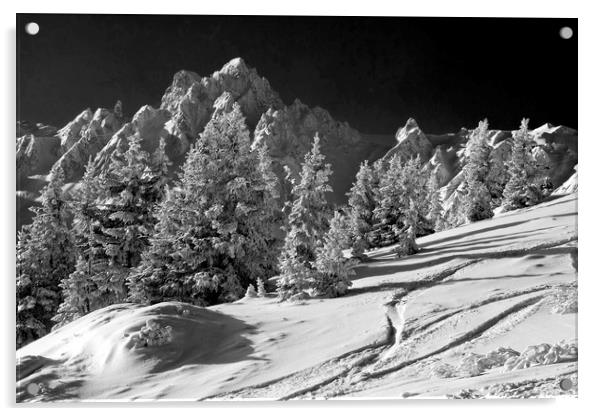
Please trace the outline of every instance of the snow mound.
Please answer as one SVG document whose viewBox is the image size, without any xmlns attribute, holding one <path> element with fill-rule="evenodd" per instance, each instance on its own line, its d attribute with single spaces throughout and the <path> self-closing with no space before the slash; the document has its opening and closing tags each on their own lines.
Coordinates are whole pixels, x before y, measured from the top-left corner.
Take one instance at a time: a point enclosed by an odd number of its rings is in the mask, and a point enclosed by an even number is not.
<svg viewBox="0 0 602 416">
<path fill-rule="evenodd" d="M 137 379 L 146 374 L 169 371 L 192 365 L 215 364 L 242 359 L 252 351 L 247 341 L 238 334 L 246 325 L 240 321 L 219 312 L 176 302 L 166 302 L 151 306 L 128 304 L 114 305 L 94 312 L 63 327 L 17 351 L 17 396 L 25 399 L 32 390 L 31 384 L 39 386 L 36 399 L 43 400 L 68 399 L 71 383 L 64 383 L 66 373 L 78 374 L 77 386 L 90 393 L 112 384 L 114 380 Z"/>
</svg>

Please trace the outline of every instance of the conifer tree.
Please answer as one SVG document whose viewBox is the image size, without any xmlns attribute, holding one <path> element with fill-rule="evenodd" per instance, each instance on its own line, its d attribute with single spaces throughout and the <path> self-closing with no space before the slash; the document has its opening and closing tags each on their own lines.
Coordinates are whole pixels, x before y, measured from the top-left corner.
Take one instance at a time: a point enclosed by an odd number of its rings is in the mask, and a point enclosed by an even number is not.
<svg viewBox="0 0 602 416">
<path fill-rule="evenodd" d="M 462 201 L 463 208 L 466 219 L 471 222 L 489 218 L 493 216 L 491 205 L 491 196 L 485 184 L 489 168 L 488 161 L 489 159 L 490 147 L 487 142 L 488 128 L 488 123 L 486 119 L 478 123 L 480 124 L 473 132 L 467 144 L 466 149 L 468 154 L 465 170 L 466 186 Z"/>
<path fill-rule="evenodd" d="M 301 169 L 300 178 L 295 181 L 289 173 L 288 178 L 292 185 L 292 201 L 288 218 L 288 226 L 298 226 L 303 233 L 301 239 L 307 250 L 306 261 L 313 261 L 315 257 L 315 248 L 322 236 L 328 228 L 330 213 L 326 197 L 327 192 L 332 192 L 332 188 L 328 183 L 329 177 L 332 173 L 331 165 L 325 162 L 325 156 L 320 152 L 319 137 L 316 133 L 311 151 L 305 157 Z"/>
<path fill-rule="evenodd" d="M 166 152 L 166 143 L 163 137 L 160 140 L 159 145 L 151 156 L 151 161 L 149 169 L 146 170 L 147 176 L 151 179 L 149 182 L 152 186 L 150 190 L 154 198 L 158 201 L 163 201 L 167 194 L 168 190 L 169 172 L 169 168 L 172 164 Z"/>
<path fill-rule="evenodd" d="M 102 252 L 102 247 L 94 237 L 94 222 L 89 212 L 95 208 L 100 194 L 100 187 L 94 164 L 90 157 L 78 192 L 75 196 L 72 206 L 74 217 L 72 231 L 78 258 L 75 269 L 68 277 L 62 280 L 60 284 L 63 296 L 63 300 L 58 309 L 57 313 L 52 319 L 56 324 L 56 328 L 64 325 L 79 317 L 84 315 L 91 311 L 93 306 L 97 304 L 96 300 L 99 293 L 96 288 L 93 278 L 96 273 L 93 272 L 93 265 L 97 267 L 96 271 L 101 273 L 106 265 L 92 262 L 97 254 Z"/>
<path fill-rule="evenodd" d="M 280 276 L 278 284 L 279 297 L 284 300 L 309 288 L 315 276 L 315 270 L 312 264 L 316 258 L 316 249 L 324 233 L 329 229 L 329 214 L 326 193 L 333 191 L 327 181 L 331 173 L 330 164 L 325 163 L 325 157 L 320 153 L 318 136 L 316 133 L 312 149 L 305 157 L 299 179 L 295 181 L 291 177 L 290 170 L 287 177 L 292 184 L 292 201 L 289 212 L 287 224 L 288 230 L 284 245 L 279 262 Z"/>
<path fill-rule="evenodd" d="M 418 212 L 416 204 L 413 200 L 409 200 L 409 205 L 403 210 L 403 228 L 397 231 L 399 243 L 396 249 L 397 256 L 400 257 L 414 254 L 418 252 L 418 247 L 416 243 L 416 238 L 418 222 Z"/>
<path fill-rule="evenodd" d="M 503 196 L 503 191 L 507 182 L 508 182 L 509 178 L 508 172 L 504 158 L 494 157 L 492 151 L 489 161 L 489 170 L 485 182 L 487 188 L 491 196 L 492 202 L 492 207 L 497 207 L 502 204 Z"/>
<path fill-rule="evenodd" d="M 431 173 L 427 187 L 428 189 L 428 194 L 429 208 L 427 217 L 431 222 L 433 226 L 435 231 L 440 231 L 444 228 L 443 209 L 440 196 L 439 189 L 439 183 L 435 169 Z"/>
<path fill-rule="evenodd" d="M 316 273 L 311 261 L 307 261 L 308 253 L 307 246 L 304 245 L 305 236 L 300 237 L 303 232 L 298 226 L 292 225 L 285 238 L 284 245 L 279 258 L 279 266 L 280 274 L 278 278 L 277 289 L 280 300 L 287 300 L 295 296 L 307 292 L 311 287 L 315 279 Z"/>
<path fill-rule="evenodd" d="M 258 294 L 253 285 L 254 284 L 249 284 L 246 292 L 245 297 L 249 298 L 258 297 Z"/>
<path fill-rule="evenodd" d="M 420 174 L 420 161 L 418 157 L 411 159 L 403 165 L 400 157 L 396 154 L 389 162 L 389 167 L 380 182 L 378 193 L 377 207 L 374 212 L 376 217 L 381 221 L 381 233 L 389 230 L 395 235 L 395 240 L 400 244 L 398 254 L 403 255 L 413 254 L 417 251 L 415 240 L 419 224 L 420 210 L 424 210 L 423 206 L 425 199 L 428 203 L 421 182 L 425 179 L 416 177 Z M 426 216 L 427 212 L 421 215 Z"/>
<path fill-rule="evenodd" d="M 379 222 L 381 233 L 388 231 L 402 218 L 403 203 L 408 197 L 404 184 L 402 161 L 398 155 L 395 155 L 386 163 L 387 167 L 380 179 L 379 187 L 376 193 L 377 197 L 376 206 L 374 210 L 374 216 Z"/>
<path fill-rule="evenodd" d="M 366 160 L 360 166 L 359 170 L 356 175 L 356 179 L 348 195 L 349 199 L 352 240 L 352 255 L 358 257 L 362 256 L 369 247 L 368 236 L 374 225 L 374 216 L 373 212 L 376 207 L 375 186 L 374 172 Z"/>
<path fill-rule="evenodd" d="M 534 142 L 530 137 L 528 131 L 528 119 L 523 119 L 520 128 L 513 138 L 511 159 L 508 164 L 509 179 L 504 189 L 503 196 L 503 203 L 504 209 L 510 210 L 535 205 L 541 201 L 550 191 L 550 182 L 545 173 L 547 167 L 539 165 L 532 153 Z"/>
<path fill-rule="evenodd" d="M 260 297 L 266 297 L 267 295 L 265 288 L 265 286 L 263 281 L 259 276 L 256 281 L 257 289 L 257 295 Z"/>
<path fill-rule="evenodd" d="M 244 294 L 244 287 L 259 277 L 272 274 L 275 267 L 276 258 L 273 237 L 273 228 L 276 216 L 276 192 L 266 172 L 272 162 L 262 161 L 259 150 L 251 148 L 250 136 L 238 103 L 234 104 L 231 111 L 216 114 L 210 121 L 194 146 L 190 150 L 179 177 L 177 186 L 160 205 L 157 214 L 159 219 L 149 249 L 144 253 L 141 264 L 129 279 L 130 299 L 137 302 L 154 303 L 165 300 L 175 300 L 201 305 L 238 299 Z"/>
<path fill-rule="evenodd" d="M 343 256 L 344 242 L 346 237 L 345 220 L 342 214 L 336 211 L 330 222 L 328 232 L 325 234 L 323 244 L 317 248 L 316 261 L 313 263 L 317 271 L 316 280 L 314 287 L 318 295 L 322 295 L 328 297 L 336 297 L 344 295 L 348 290 L 352 283 L 349 277 L 355 274 L 353 268 L 358 262 L 354 259 L 348 259 Z"/>
<path fill-rule="evenodd" d="M 34 215 L 33 222 L 23 227 L 18 236 L 16 288 L 17 302 L 16 325 L 17 349 L 51 331 L 52 325 L 52 318 L 56 313 L 62 300 L 59 284 L 73 271 L 75 260 L 74 249 L 68 226 L 68 210 L 63 191 L 64 175 L 62 167 L 55 167 L 50 174 L 50 180 L 41 193 L 41 207 L 31 208 Z"/>
<path fill-rule="evenodd" d="M 263 142 L 261 144 L 252 146 L 253 151 L 256 152 L 259 161 L 257 166 L 264 182 L 267 194 L 272 196 L 264 199 L 264 209 L 266 217 L 266 223 L 265 225 L 268 229 L 263 233 L 270 253 L 265 263 L 266 270 L 268 270 L 268 275 L 271 276 L 278 274 L 278 254 L 282 248 L 285 234 L 283 228 L 286 218 L 284 211 L 283 212 L 279 191 L 279 180 L 272 168 L 273 162 L 268 152 L 267 143 Z"/>
<path fill-rule="evenodd" d="M 433 226 L 428 218 L 428 214 L 430 209 L 430 196 L 428 188 L 428 182 L 430 177 L 431 171 L 428 165 L 423 167 L 419 154 L 405 163 L 403 167 L 405 182 L 405 186 L 409 194 L 408 199 L 413 201 L 417 216 L 416 229 L 416 234 L 424 235 L 432 232 Z"/>
</svg>

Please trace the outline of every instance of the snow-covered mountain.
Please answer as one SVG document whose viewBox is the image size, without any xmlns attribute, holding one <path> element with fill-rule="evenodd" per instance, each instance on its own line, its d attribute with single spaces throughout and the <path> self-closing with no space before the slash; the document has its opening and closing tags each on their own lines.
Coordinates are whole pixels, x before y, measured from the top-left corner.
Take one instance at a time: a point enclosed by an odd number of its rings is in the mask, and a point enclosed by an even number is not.
<svg viewBox="0 0 602 416">
<path fill-rule="evenodd" d="M 69 187 L 76 188 L 90 157 L 101 168 L 106 165 L 113 150 L 127 143 L 127 137 L 136 134 L 142 137 L 144 150 L 153 151 L 162 137 L 166 141 L 168 154 L 174 163 L 171 168 L 175 171 L 181 165 L 189 148 L 214 113 L 225 110 L 235 102 L 239 104 L 256 143 L 266 143 L 283 188 L 287 186 L 284 180 L 284 165 L 297 174 L 304 156 L 310 150 L 313 137 L 316 133 L 320 134 L 322 151 L 333 166 L 331 202 L 343 204 L 361 162 L 399 154 L 406 160 L 418 154 L 438 171 L 445 207 L 449 209 L 456 203 L 456 190 L 463 180 L 464 147 L 471 131 L 463 128 L 457 133 L 441 134 L 425 134 L 414 119 L 410 119 L 393 136 L 364 134 L 354 129 L 349 123 L 336 120 L 324 108 L 307 106 L 297 99 L 289 104 L 284 103 L 269 82 L 240 58 L 235 58 L 211 75 L 203 77 L 191 71 L 179 71 L 165 92 L 158 109 L 145 105 L 130 118 L 123 115 L 119 101 L 113 109 L 86 109 L 60 130 L 46 125 L 21 122 L 17 123 L 17 191 L 18 227 L 30 221 L 29 207 L 33 204 L 53 165 L 63 166 Z M 542 157 L 549 159 L 553 185 L 559 187 L 570 177 L 577 162 L 577 131 L 567 127 L 546 124 L 531 131 Z M 495 157 L 505 161 L 510 151 L 509 140 L 514 132 L 492 130 L 490 139 Z"/>
<path fill-rule="evenodd" d="M 546 124 L 529 131 L 536 145 L 531 154 L 548 167 L 555 194 L 542 203 L 418 238 L 418 253 L 399 259 L 394 244 L 366 252 L 366 261 L 354 267 L 353 283 L 346 296 L 279 302 L 271 280 L 266 280 L 267 294 L 204 308 L 172 301 L 152 305 L 116 304 L 94 311 L 59 328 L 17 350 L 17 401 L 177 399 L 181 400 L 258 398 L 277 399 L 348 397 L 519 397 L 576 394 L 577 354 L 576 335 L 577 297 L 577 130 Z M 17 122 L 17 177 L 18 227 L 30 221 L 28 207 L 34 204 L 53 166 L 62 166 L 67 178 L 67 190 L 76 190 L 89 159 L 101 170 L 107 168 L 114 150 L 125 147 L 130 136 L 140 136 L 143 149 L 153 151 L 164 138 L 173 174 L 182 165 L 187 153 L 212 116 L 239 104 L 256 146 L 266 144 L 282 189 L 286 189 L 285 166 L 296 174 L 317 133 L 321 138 L 321 150 L 333 167 L 331 203 L 344 203 L 361 161 L 400 156 L 403 161 L 417 156 L 437 172 L 444 208 L 449 211 L 459 206 L 458 189 L 464 183 L 466 146 L 472 131 L 464 128 L 455 133 L 435 134 L 425 133 L 412 117 L 392 135 L 372 135 L 359 132 L 346 122 L 335 120 L 325 108 L 310 107 L 298 100 L 285 104 L 264 77 L 238 57 L 206 78 L 190 71 L 176 72 L 157 109 L 145 104 L 131 117 L 124 115 L 119 100 L 112 109 L 85 109 L 63 128 L 25 122 Z M 490 162 L 501 165 L 509 158 L 514 131 L 489 130 Z M 569 380 L 568 389 L 560 390 L 560 381 Z"/>
</svg>

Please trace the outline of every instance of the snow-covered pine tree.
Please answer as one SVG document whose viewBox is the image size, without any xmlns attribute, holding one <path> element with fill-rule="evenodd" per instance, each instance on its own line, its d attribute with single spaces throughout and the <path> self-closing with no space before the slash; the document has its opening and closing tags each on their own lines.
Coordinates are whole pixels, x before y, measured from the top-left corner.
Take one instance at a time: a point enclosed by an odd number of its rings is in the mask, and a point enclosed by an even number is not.
<svg viewBox="0 0 602 416">
<path fill-rule="evenodd" d="M 100 187 L 94 163 L 90 157 L 78 191 L 74 197 L 71 208 L 74 214 L 72 232 L 76 250 L 79 255 L 75 269 L 68 277 L 62 280 L 60 284 L 63 300 L 58 309 L 57 313 L 52 319 L 56 324 L 57 328 L 91 311 L 91 306 L 97 304 L 97 291 L 93 279 L 94 275 L 93 266 L 97 266 L 100 273 L 103 269 L 105 264 L 92 263 L 97 254 L 103 252 L 102 247 L 94 237 L 95 223 L 89 214 L 90 210 L 95 209 L 100 193 Z"/>
<path fill-rule="evenodd" d="M 246 298 L 251 298 L 258 297 L 258 294 L 253 284 L 249 284 L 245 295 Z"/>
<path fill-rule="evenodd" d="M 152 184 L 151 195 L 159 201 L 163 201 L 166 197 L 168 189 L 169 173 L 169 168 L 172 164 L 166 152 L 166 143 L 163 137 L 160 140 L 159 145 L 151 156 L 151 163 L 147 170 L 147 177 L 152 180 L 148 181 Z"/>
<path fill-rule="evenodd" d="M 356 179 L 351 189 L 348 194 L 349 199 L 352 240 L 352 255 L 356 257 L 362 257 L 364 253 L 370 246 L 368 240 L 368 236 L 374 225 L 374 216 L 373 212 L 376 207 L 375 192 L 374 186 L 375 182 L 374 176 L 374 172 L 366 160 L 360 166 L 359 170 L 356 175 Z"/>
<path fill-rule="evenodd" d="M 477 221 L 489 218 L 493 216 L 491 205 L 491 196 L 485 184 L 489 168 L 488 162 L 489 160 L 490 147 L 487 142 L 488 128 L 488 123 L 486 119 L 479 122 L 478 126 L 473 132 L 470 137 L 466 147 L 467 153 L 467 162 L 464 170 L 466 185 L 465 192 L 462 198 L 462 202 L 464 214 L 467 220 L 471 222 Z"/>
<path fill-rule="evenodd" d="M 420 235 L 430 234 L 434 228 L 427 216 L 430 208 L 430 204 L 428 188 L 428 182 L 431 170 L 427 164 L 424 168 L 419 155 L 416 155 L 404 164 L 403 167 L 405 181 L 404 185 L 408 192 L 408 196 L 409 200 L 414 201 L 417 216 L 416 233 Z"/>
<path fill-rule="evenodd" d="M 303 230 L 303 242 L 307 248 L 307 261 L 313 261 L 315 257 L 315 248 L 323 235 L 328 229 L 329 225 L 330 213 L 326 197 L 327 192 L 332 192 L 332 188 L 328 183 L 329 177 L 332 173 L 331 165 L 325 162 L 325 157 L 320 151 L 320 138 L 316 133 L 311 151 L 305 155 L 298 180 L 294 180 L 289 173 L 288 178 L 292 185 L 292 202 L 287 222 L 289 226 L 297 226 Z"/>
<path fill-rule="evenodd" d="M 267 144 L 264 142 L 258 145 L 253 144 L 252 149 L 257 155 L 259 162 L 257 166 L 263 178 L 267 192 L 271 197 L 266 197 L 264 201 L 264 209 L 267 229 L 264 233 L 268 250 L 265 266 L 268 271 L 267 276 L 270 277 L 278 274 L 278 257 L 283 245 L 285 234 L 284 225 L 286 218 L 281 202 L 279 191 L 279 180 L 272 168 L 273 162 L 269 154 Z"/>
<path fill-rule="evenodd" d="M 503 191 L 507 182 L 508 182 L 509 178 L 508 170 L 506 166 L 506 162 L 504 159 L 497 157 L 491 157 L 495 154 L 492 151 L 489 161 L 489 171 L 485 180 L 485 183 L 492 199 L 491 207 L 497 207 L 502 204 L 503 196 Z"/>
<path fill-rule="evenodd" d="M 277 289 L 280 300 L 286 300 L 303 293 L 307 293 L 315 279 L 316 273 L 312 266 L 312 262 L 307 260 L 309 251 L 305 243 L 306 239 L 306 235 L 300 236 L 305 233 L 297 226 L 293 225 L 289 230 L 285 238 L 284 244 L 279 259 L 279 267 L 280 273 L 277 284 Z"/>
<path fill-rule="evenodd" d="M 416 238 L 418 223 L 418 210 L 414 200 L 410 200 L 408 205 L 403 212 L 403 229 L 397 231 L 398 239 L 398 245 L 396 249 L 397 256 L 400 257 L 414 254 L 418 252 L 418 247 L 416 243 Z"/>
<path fill-rule="evenodd" d="M 444 229 L 443 209 L 440 195 L 439 190 L 439 181 L 436 172 L 436 170 L 432 170 L 429 179 L 427 187 L 428 191 L 429 210 L 427 216 L 428 220 L 430 220 L 433 226 L 435 231 L 440 231 Z"/>
<path fill-rule="evenodd" d="M 265 285 L 263 281 L 259 276 L 256 281 L 257 289 L 257 295 L 260 297 L 266 297 L 267 294 L 265 289 Z"/>
<path fill-rule="evenodd" d="M 32 223 L 23 227 L 18 235 L 17 254 L 16 294 L 17 298 L 16 327 L 16 344 L 19 348 L 51 331 L 53 318 L 62 300 L 62 296 L 59 284 L 73 271 L 75 263 L 74 249 L 68 226 L 68 211 L 63 191 L 64 175 L 62 167 L 55 167 L 50 174 L 50 180 L 41 193 L 41 207 L 31 208 L 34 215 Z"/>
<path fill-rule="evenodd" d="M 177 186 L 158 209 L 158 222 L 148 250 L 144 253 L 142 262 L 129 279 L 131 301 L 154 303 L 165 300 L 175 300 L 201 305 L 238 299 L 244 294 L 244 287 L 258 278 L 273 273 L 275 258 L 272 242 L 275 204 L 273 184 L 266 179 L 267 163 L 263 166 L 257 149 L 251 149 L 250 135 L 238 104 L 234 104 L 231 111 L 217 113 L 208 123 L 195 145 L 190 150 L 179 177 Z"/>
<path fill-rule="evenodd" d="M 407 195 L 402 185 L 404 181 L 403 177 L 402 160 L 398 155 L 394 155 L 386 164 L 386 168 L 382 170 L 378 189 L 376 193 L 376 206 L 374 210 L 374 218 L 379 221 L 378 228 L 380 233 L 392 232 L 392 228 L 402 217 L 402 202 L 406 199 Z"/>
<path fill-rule="evenodd" d="M 509 179 L 504 189 L 503 196 L 503 206 L 505 210 L 511 210 L 534 205 L 538 203 L 546 196 L 549 191 L 549 179 L 545 176 L 545 172 L 537 163 L 532 153 L 534 143 L 529 135 L 528 128 L 529 119 L 523 119 L 520 128 L 513 138 L 512 147 L 512 154 L 508 166 Z"/>
<path fill-rule="evenodd" d="M 93 263 L 91 258 L 82 256 L 78 258 L 75 269 L 68 277 L 61 282 L 61 286 L 64 299 L 59 308 L 56 315 L 52 319 L 56 324 L 54 328 L 58 328 L 74 320 L 87 314 L 93 310 L 99 308 L 102 303 L 99 299 L 101 297 L 97 285 L 95 281 L 95 277 L 103 272 L 103 264 Z"/>
<path fill-rule="evenodd" d="M 312 286 L 316 291 L 318 295 L 322 295 L 328 297 L 336 297 L 344 295 L 348 290 L 352 283 L 349 277 L 355 274 L 353 268 L 357 263 L 357 259 L 348 259 L 344 257 L 343 252 L 347 231 L 344 216 L 336 211 L 330 222 L 328 232 L 324 235 L 323 243 L 316 251 L 316 260 L 313 264 L 317 271 L 315 282 Z"/>
<path fill-rule="evenodd" d="M 409 183 L 406 178 L 401 159 L 398 155 L 394 155 L 388 162 L 388 167 L 380 181 L 377 196 L 377 205 L 374 211 L 375 218 L 380 221 L 378 227 L 380 234 L 393 234 L 396 241 L 399 237 L 399 233 L 403 228 L 403 213 L 409 203 L 410 196 L 410 192 L 408 188 Z M 388 242 L 389 238 L 384 239 Z"/>
<path fill-rule="evenodd" d="M 289 171 L 288 178 L 292 185 L 292 201 L 289 212 L 287 224 L 288 231 L 279 262 L 280 275 L 278 283 L 278 291 L 281 299 L 285 300 L 308 289 L 315 277 L 315 270 L 312 264 L 316 258 L 316 249 L 322 237 L 329 227 L 329 212 L 325 194 L 333 190 L 327 182 L 332 171 L 329 163 L 325 163 L 325 157 L 320 152 L 318 135 L 316 134 L 311 151 L 305 157 L 298 180 L 293 180 Z"/>
<path fill-rule="evenodd" d="M 416 253 L 415 238 L 428 213 L 429 203 L 425 174 L 422 170 L 419 157 L 415 157 L 404 163 L 400 156 L 396 155 L 390 159 L 386 173 L 380 181 L 380 185 L 377 194 L 377 206 L 374 212 L 376 218 L 380 220 L 379 228 L 382 233 L 393 233 L 394 239 L 390 242 L 386 239 L 388 243 L 399 242 L 402 247 L 400 253 L 404 255 Z"/>
<path fill-rule="evenodd" d="M 98 220 L 101 224 L 102 244 L 109 261 L 109 266 L 122 269 L 125 285 L 125 276 L 129 268 L 137 266 L 141 253 L 147 245 L 148 236 L 154 225 L 152 210 L 163 194 L 163 190 L 159 190 L 156 194 L 149 192 L 154 190 L 154 183 L 148 183 L 147 168 L 150 158 L 148 153 L 141 149 L 141 138 L 136 135 L 129 138 L 129 145 L 127 151 L 123 153 L 119 151 L 113 153 L 108 171 L 100 176 L 101 186 L 104 192 L 103 200 L 98 207 Z M 123 292 L 121 287 L 117 292 Z"/>
</svg>

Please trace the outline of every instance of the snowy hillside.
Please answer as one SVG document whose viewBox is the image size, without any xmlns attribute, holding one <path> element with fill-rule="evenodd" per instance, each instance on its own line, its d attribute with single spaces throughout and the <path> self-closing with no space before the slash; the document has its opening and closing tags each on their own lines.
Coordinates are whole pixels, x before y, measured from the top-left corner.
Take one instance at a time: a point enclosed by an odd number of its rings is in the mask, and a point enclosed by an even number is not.
<svg viewBox="0 0 602 416">
<path fill-rule="evenodd" d="M 419 254 L 398 259 L 390 246 L 368 252 L 369 261 L 357 266 L 352 287 L 347 295 L 333 299 L 311 299 L 299 302 L 279 302 L 274 294 L 203 308 L 172 302 L 148 306 L 120 304 L 97 310 L 17 350 L 17 401 L 178 399 L 183 400 L 259 398 L 277 399 L 369 397 L 520 397 L 576 394 L 577 354 L 576 342 L 577 232 L 577 197 L 574 193 L 533 206 L 417 239 Z"/>
</svg>

